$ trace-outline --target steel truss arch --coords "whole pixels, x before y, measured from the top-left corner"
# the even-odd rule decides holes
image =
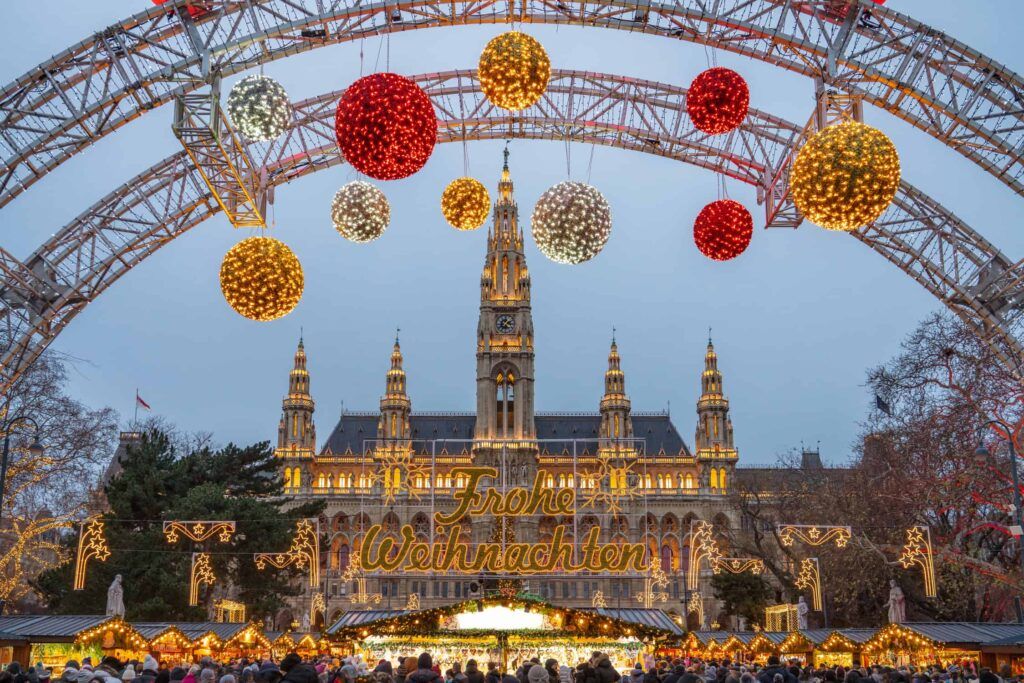
[[[415,76],[438,110],[440,142],[509,138],[569,140],[606,145],[672,158],[723,173],[761,188],[767,170],[787,151],[802,127],[753,109],[742,127],[727,136],[707,136],[692,127],[684,111],[684,88],[617,76],[575,71],[554,71],[548,92],[539,104],[515,115],[492,106],[480,93],[474,71],[455,71]],[[0,334],[11,341],[0,359],[0,391],[5,391],[75,315],[124,274],[163,245],[222,210],[184,150],[165,159],[103,198],[45,243],[23,262],[0,250],[3,284],[0,290]],[[1020,305],[1024,291],[1024,261],[1011,261],[980,235],[935,201],[904,181],[892,205],[875,224],[851,234],[908,273],[969,325],[1018,377],[1024,331],[1024,313]],[[296,103],[296,124],[271,144],[250,144],[247,149],[260,176],[270,188],[343,163],[334,139],[333,120],[338,91]]]
[[[672,4],[633,0],[524,0],[484,4],[475,0],[385,0],[364,3],[341,0],[203,0],[213,11],[194,22],[183,8],[186,0],[178,0],[139,13],[93,35],[26,73],[0,91],[0,208],[44,175],[93,142],[178,95],[205,85],[213,74],[230,75],[273,60],[318,47],[391,32],[456,25],[518,22],[580,25],[627,30],[700,43],[754,58],[827,82],[829,87],[863,94],[867,101],[901,118],[960,152],[1018,193],[1024,195],[1024,81],[1019,75],[966,45],[911,18],[863,0],[676,0]]]

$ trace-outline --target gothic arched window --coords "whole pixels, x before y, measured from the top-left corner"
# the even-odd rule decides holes
[[[496,434],[498,438],[509,438],[513,435],[515,388],[516,377],[512,371],[508,369],[507,373],[500,370],[496,378]]]
[[[710,485],[711,489],[718,489],[718,472],[716,469],[712,468],[710,472]]]
[[[284,473],[284,487],[287,489],[291,487],[292,483],[292,468],[285,468]]]
[[[726,489],[726,469],[722,468],[719,473],[719,486],[722,492],[724,493]]]

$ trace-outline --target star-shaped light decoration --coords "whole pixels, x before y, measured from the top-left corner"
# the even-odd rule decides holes
[[[625,502],[641,495],[639,489],[629,480],[634,473],[635,462],[622,461],[616,462],[611,458],[603,458],[599,460],[597,469],[583,471],[582,477],[592,481],[593,487],[583,490],[583,507],[597,508],[602,505],[607,513],[614,514],[621,512]]]
[[[380,449],[375,456],[377,463],[377,469],[369,475],[372,485],[379,483],[382,485],[384,505],[392,504],[399,495],[405,494],[412,500],[419,500],[424,492],[412,484],[418,478],[429,480],[430,468],[421,463],[416,463],[412,453],[405,449],[392,446],[387,446]],[[399,475],[397,483],[393,474],[397,471]]]

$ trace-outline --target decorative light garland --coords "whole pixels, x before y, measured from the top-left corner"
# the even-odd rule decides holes
[[[697,620],[698,628],[702,628],[705,620],[704,604],[702,596],[699,591],[694,591],[691,595],[689,602],[687,604],[687,614],[694,613],[697,615]]]
[[[311,601],[310,612],[310,624],[316,624],[318,614],[324,614],[326,618],[326,602],[323,593],[317,592],[313,597]]]
[[[791,168],[790,187],[797,209],[813,223],[831,230],[853,230],[875,221],[891,203],[899,186],[901,174],[899,157],[894,145],[886,135],[877,129],[855,121],[845,121],[818,131],[800,149]]]
[[[362,181],[353,181],[340,188],[333,198],[331,209],[332,222],[335,228],[342,237],[359,244],[371,242],[380,237],[388,226],[390,219],[390,207],[387,198],[380,189],[369,183]]]
[[[285,244],[273,238],[262,236],[254,236],[241,241],[229,250],[222,261],[220,272],[221,289],[226,301],[240,315],[256,321],[270,321],[285,315],[292,311],[301,298],[304,286],[304,276],[300,262]]]
[[[416,611],[420,609],[420,599],[418,593],[410,593],[407,599],[406,606],[403,608],[407,611]]]
[[[915,526],[906,530],[906,543],[898,560],[904,569],[908,569],[915,565],[921,567],[924,583],[925,596],[931,598],[937,597],[937,584],[934,563],[933,550],[930,538],[930,531],[928,527]]]
[[[837,548],[844,548],[852,537],[851,527],[847,526],[787,524],[785,525],[777,525],[776,529],[781,543],[785,546],[791,546],[798,540],[811,546],[818,547],[833,540]]]
[[[550,77],[550,59],[539,41],[528,35],[517,31],[507,31],[490,40],[483,51],[479,60],[477,73],[482,91],[490,102],[501,108],[512,111],[518,111],[531,106],[540,100],[547,88]]]
[[[206,520],[200,521],[191,520],[187,521],[163,521],[163,532],[169,545],[177,542],[180,534],[192,541],[198,543],[208,540],[215,535],[219,535],[219,542],[228,543],[236,529],[235,521],[214,521]]]
[[[602,590],[596,590],[592,597],[592,607],[598,609],[602,609],[607,608],[607,603]]]
[[[571,181],[564,181],[553,186],[538,198],[531,219],[531,226],[533,237],[539,249],[550,259],[558,263],[578,264],[589,260],[601,252],[609,238],[612,225],[610,208],[604,196],[595,188],[587,184]]]
[[[477,179],[470,177],[461,177],[455,179],[448,184],[442,194],[441,201],[441,211],[449,225],[461,231],[476,230],[486,221],[490,208],[490,198],[486,187]]]
[[[222,622],[245,622],[246,608],[244,603],[224,598],[214,603],[215,617],[215,621]]]
[[[269,141],[275,139],[291,126],[293,110],[286,91],[277,81],[261,74],[253,74],[242,79],[232,87],[227,100],[227,112],[233,126],[247,139],[253,141]]]
[[[308,569],[309,585],[315,589],[319,584],[319,538],[316,528],[316,520],[302,519],[297,522],[296,531],[289,551],[285,553],[255,553],[254,558],[257,569],[264,570],[268,564],[278,569],[282,569],[294,565],[300,569]]]
[[[801,562],[799,574],[795,581],[796,587],[806,590],[810,590],[812,597],[812,608],[816,611],[822,611],[822,594],[820,570],[819,562],[817,558],[804,558]]]
[[[581,472],[581,480],[594,484],[582,491],[583,502],[581,508],[603,508],[606,513],[615,514],[622,511],[624,503],[642,495],[640,489],[630,481],[637,476],[634,470],[637,462],[621,459],[614,461],[610,458],[602,458],[598,461],[596,470],[585,470]]]
[[[648,609],[652,608],[656,602],[667,602],[668,598],[668,593],[663,590],[655,590],[665,588],[669,586],[670,582],[666,574],[662,569],[660,559],[656,556],[652,556],[649,573],[644,582],[644,590],[640,593],[636,595],[636,599]]]
[[[381,180],[392,180],[407,177],[420,170],[430,157],[437,140],[437,117],[431,102],[423,90],[412,80],[394,73],[377,73],[360,78],[348,88],[339,100],[335,121],[335,129],[338,145],[345,159],[365,175]]]
[[[146,647],[147,643],[140,633],[120,616],[115,616],[79,633],[75,636],[75,644],[81,646],[86,645],[102,638],[109,633],[116,637],[120,636],[133,649],[139,650]]]
[[[713,260],[724,261],[734,258],[744,252],[750,244],[753,232],[753,220],[748,210],[741,203],[728,199],[722,199],[707,204],[699,213],[694,223],[693,234],[694,242],[702,254]]]
[[[719,570],[734,574],[739,574],[748,572],[755,575],[762,575],[765,570],[765,565],[764,561],[758,558],[745,558],[721,557],[716,560],[716,565]]]
[[[76,565],[73,584],[73,591],[84,590],[88,562],[91,558],[101,562],[105,562],[111,554],[106,538],[104,528],[104,522],[97,517],[80,524],[79,541],[76,556]]]
[[[739,73],[723,67],[714,67],[701,73],[692,81],[686,96],[687,111],[696,128],[701,131],[713,135],[726,133],[740,126],[748,114],[750,97],[748,85]]]
[[[687,586],[689,590],[697,590],[699,583],[701,563],[706,560],[715,574],[719,573],[718,562],[721,555],[713,535],[713,525],[709,522],[702,520],[693,520],[691,524],[690,555],[687,576]]]
[[[199,602],[199,587],[202,585],[212,585],[217,579],[212,567],[210,555],[206,553],[193,553],[190,577],[189,606],[198,606]]]

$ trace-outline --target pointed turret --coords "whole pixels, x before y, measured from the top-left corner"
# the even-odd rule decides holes
[[[409,419],[411,408],[411,402],[406,391],[406,375],[403,368],[403,358],[397,331],[391,357],[391,364],[386,377],[386,392],[380,401],[380,409],[381,415],[378,427],[378,439],[389,442],[400,440],[404,441],[410,438],[411,431]]]
[[[608,448],[616,445],[614,440],[628,439],[633,436],[632,424],[630,415],[631,403],[625,392],[625,381],[615,337],[614,329],[608,359],[608,368],[605,374],[605,392],[600,404],[601,422],[600,434],[602,438],[602,448]]]
[[[523,233],[518,223],[518,209],[513,193],[514,189],[508,162],[509,155],[506,147],[493,215],[493,224],[488,233],[487,252],[481,279],[481,292],[477,347],[477,418],[474,438],[483,442],[516,440],[529,441],[535,438],[533,382],[534,374],[533,326],[530,299],[530,279],[524,251]]]
[[[738,457],[738,452],[734,446],[733,427],[729,413],[729,400],[724,396],[722,375],[718,367],[717,357],[712,340],[709,335],[701,381],[701,395],[697,403],[697,425],[695,435],[695,446],[697,458],[704,463],[703,472],[703,483],[713,491],[722,493],[726,491],[731,469]]]
[[[278,457],[292,461],[309,460],[314,456],[316,443],[315,425],[313,420],[315,405],[310,393],[310,381],[303,338],[301,336],[293,360],[293,367],[289,374],[288,392],[282,402],[282,416],[279,424],[277,448],[275,452]],[[304,483],[298,462],[294,462],[286,471],[285,482],[287,488],[300,488]]]

